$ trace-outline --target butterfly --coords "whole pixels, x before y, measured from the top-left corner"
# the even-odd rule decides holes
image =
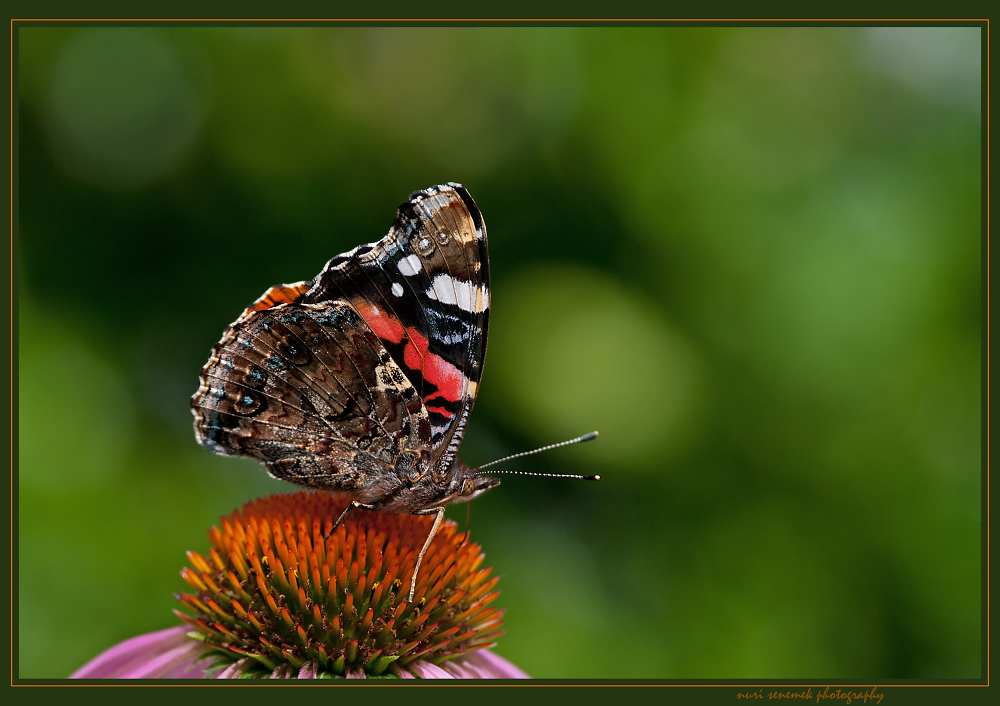
[[[201,445],[222,455],[255,458],[276,478],[304,486],[344,493],[353,501],[337,523],[353,508],[437,516],[412,573],[411,600],[420,562],[441,522],[446,504],[471,500],[501,482],[465,465],[457,455],[477,395],[487,343],[490,295],[487,232],[478,207],[462,184],[450,183],[415,192],[401,205],[386,237],[332,258],[315,279],[272,287],[227,328],[200,374],[200,387],[191,400],[196,438]]]

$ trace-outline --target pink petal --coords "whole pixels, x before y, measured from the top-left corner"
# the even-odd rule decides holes
[[[424,660],[415,660],[408,667],[411,672],[419,678],[430,679],[454,679],[454,676],[440,667]]]
[[[121,673],[118,677],[124,679],[147,678],[168,678],[167,675],[178,670],[182,673],[188,670],[193,662],[206,651],[203,643],[189,638],[188,642],[151,659],[144,661]],[[204,672],[202,669],[198,675],[190,678],[204,678]]]
[[[455,660],[464,668],[475,673],[477,678],[504,679],[530,679],[531,677],[512,663],[487,649],[481,649],[463,656]]]
[[[216,675],[216,679],[238,679],[246,668],[254,661],[250,658],[243,658],[231,664],[218,674]]]
[[[298,674],[298,679],[317,679],[317,668],[315,662],[309,661],[303,664]]]
[[[143,670],[148,663],[182,647],[187,648],[183,653],[173,653],[172,658],[160,663],[163,668],[169,670],[181,667],[186,671],[197,658],[208,650],[201,643],[187,636],[187,628],[182,625],[172,628],[134,637],[110,648],[93,659],[72,674],[69,678],[103,679],[130,678],[130,674]],[[198,670],[188,678],[204,678],[203,670]]]
[[[455,678],[460,679],[468,679],[481,678],[472,672],[466,670],[454,660],[450,660],[441,664],[440,667],[446,671]]]

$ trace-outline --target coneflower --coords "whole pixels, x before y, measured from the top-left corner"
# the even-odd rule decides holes
[[[434,519],[429,516],[397,515],[355,509],[334,532],[331,527],[350,501],[326,492],[300,492],[252,501],[209,530],[211,548],[206,556],[189,551],[190,566],[180,572],[193,591],[176,596],[187,611],[174,611],[186,625],[132,638],[103,653],[73,674],[73,678],[105,679],[126,678],[528,678],[524,672],[487,649],[502,632],[502,611],[490,605],[498,594],[479,546],[469,542],[452,521],[443,523],[422,561],[413,601],[406,601],[416,557]]]

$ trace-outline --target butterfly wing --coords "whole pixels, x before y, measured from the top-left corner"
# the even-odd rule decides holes
[[[462,185],[450,184],[416,192],[399,209],[392,229],[381,242],[361,246],[332,259],[315,280],[272,287],[230,326],[201,373],[201,385],[192,400],[198,442],[219,454],[252,457],[265,464],[273,476],[304,485],[377,496],[379,482],[404,450],[427,450],[438,472],[450,469],[476,396],[486,345],[489,293],[489,275],[486,233],[479,210]]]
[[[487,342],[489,307],[489,269],[486,230],[480,211],[463,185],[453,183],[415,192],[399,209],[389,234],[378,243],[363,245],[330,261],[303,297],[305,303],[341,299],[351,303],[382,342],[417,391],[430,417],[430,435],[422,441],[430,447],[437,471],[446,472],[453,463],[478,391]]]
[[[396,458],[410,440],[429,432],[429,419],[415,390],[358,313],[345,301],[322,304],[281,303],[273,308],[250,311],[228,329],[202,372],[200,388],[192,400],[198,442],[219,454],[252,457],[263,462],[273,476],[303,485],[348,491],[363,489]]]

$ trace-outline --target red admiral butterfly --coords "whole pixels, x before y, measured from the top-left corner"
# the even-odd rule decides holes
[[[251,457],[263,463],[272,476],[305,486],[345,493],[354,501],[337,523],[354,507],[398,513],[438,515],[415,566],[410,593],[411,599],[420,561],[441,522],[446,504],[470,500],[501,482],[466,465],[456,456],[477,393],[487,344],[490,291],[486,228],[476,204],[462,184],[451,183],[414,192],[399,209],[387,237],[333,258],[314,280],[272,287],[229,326],[201,373],[200,386],[192,400],[197,440],[205,447],[222,455]]]

